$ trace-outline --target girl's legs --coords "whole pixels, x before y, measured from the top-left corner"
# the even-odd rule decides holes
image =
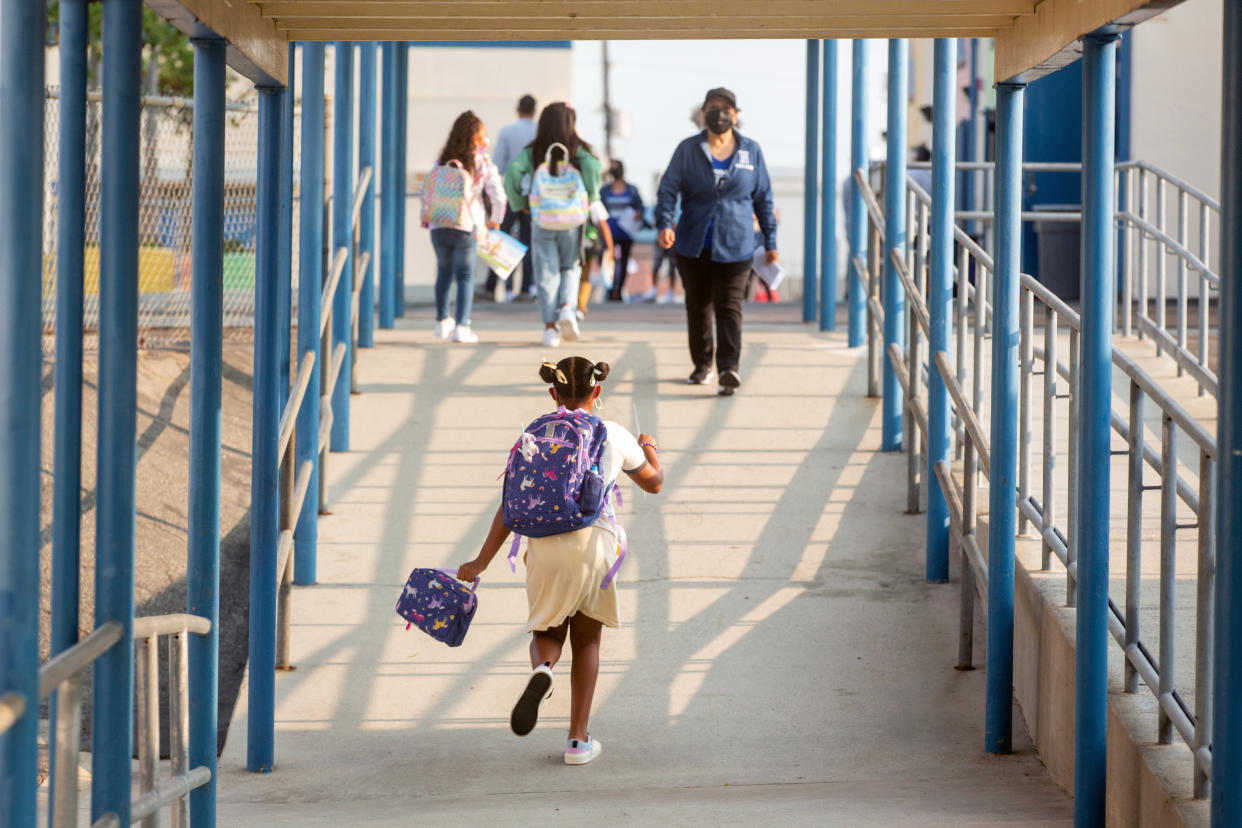
[[[437,267],[434,289],[437,323],[449,317],[449,287],[453,277],[453,263],[454,257],[452,241],[453,230],[445,228],[435,228],[430,231],[431,242],[436,255]]]
[[[588,308],[590,298],[593,292],[593,287],[590,281],[590,271],[592,266],[593,258],[588,258],[583,261],[581,265],[577,303],[578,310],[585,314]]]
[[[582,228],[555,231],[560,275],[560,289],[558,299],[558,308],[571,305],[576,307],[581,272],[579,267]]]
[[[588,724],[599,668],[599,654],[603,624],[578,612],[568,620],[572,654],[571,677],[571,709],[569,739],[587,740]]]
[[[460,326],[469,327],[473,297],[473,284],[476,241],[472,235],[463,231],[453,231],[461,234],[454,244],[452,267],[454,279],[457,285],[456,323]]]
[[[558,627],[547,630],[533,632],[530,648],[531,665],[533,669],[545,663],[552,667],[556,666],[562,653],[564,641],[570,624],[569,618]]]
[[[530,255],[532,259],[536,289],[542,320],[546,327],[555,327],[560,277],[560,260],[557,233],[562,231],[548,231],[536,225],[532,229]]]

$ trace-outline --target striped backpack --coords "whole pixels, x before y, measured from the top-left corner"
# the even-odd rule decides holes
[[[588,201],[585,185],[580,173],[569,161],[568,149],[562,144],[555,143],[548,147],[544,161],[538,167],[533,175],[529,200],[532,216],[539,227],[548,230],[561,230],[574,229],[584,224],[588,216]],[[565,153],[565,161],[554,164],[551,153],[558,147]]]
[[[465,228],[473,225],[467,195],[471,181],[470,175],[458,160],[450,160],[442,165],[437,165],[425,176],[420,194],[421,206],[421,223],[425,228]]]

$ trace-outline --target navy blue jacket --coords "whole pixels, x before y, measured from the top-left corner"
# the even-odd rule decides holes
[[[734,130],[736,149],[727,175],[722,181],[718,192],[706,141],[706,130],[678,144],[659,186],[655,215],[658,229],[675,228],[676,238],[674,249],[679,255],[697,258],[703,249],[709,226],[713,221],[711,259],[718,262],[737,262],[751,259],[755,249],[753,216],[758,216],[765,250],[776,250],[776,223],[770,179],[759,144]],[[682,214],[674,226],[677,197],[681,197]]]

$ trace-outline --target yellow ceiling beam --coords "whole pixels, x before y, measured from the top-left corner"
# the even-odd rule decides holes
[[[1082,53],[1078,41],[1082,36],[1110,25],[1126,27],[1135,25],[1178,4],[1181,0],[1045,0],[1036,7],[1035,14],[1018,18],[1013,27],[998,32],[995,47],[995,77],[999,80],[1033,80],[1070,63]]]
[[[177,28],[192,36],[216,35],[228,41],[228,64],[258,85],[281,86],[287,84],[287,40],[276,28],[274,21],[264,16],[256,5],[235,0],[146,0],[146,4]]]
[[[720,39],[888,38],[994,37],[998,31],[994,28],[911,29],[903,28],[834,30],[825,31],[773,28],[764,29],[706,30],[701,27],[666,30],[660,38],[654,37],[650,28],[634,29],[604,28],[567,32],[563,29],[513,29],[500,27],[489,30],[487,39],[492,41],[591,40]],[[407,41],[478,41],[480,34],[478,28],[429,31],[425,29],[381,28],[342,28],[334,30],[293,28],[284,32],[292,41]]]
[[[335,0],[249,0],[261,9],[264,16],[275,18],[331,17],[340,20],[371,19],[419,19],[431,17],[482,18],[526,17],[622,20],[635,18],[698,17],[707,20],[728,17],[752,17],[758,12],[770,17],[801,16],[831,17],[861,15],[876,18],[918,15],[944,17],[995,16],[1015,16],[1033,13],[1038,0],[944,0],[934,3],[918,0],[768,0],[760,5],[734,0],[630,0],[464,0],[451,1],[443,0],[355,0],[346,4]]]
[[[477,40],[480,27],[485,25],[489,34],[496,28],[514,31],[538,31],[558,33],[564,36],[555,39],[570,39],[584,31],[606,32],[615,28],[637,30],[646,27],[648,36],[659,33],[668,36],[687,30],[700,30],[717,34],[772,30],[800,32],[797,37],[813,37],[839,31],[885,33],[898,29],[914,31],[957,31],[961,29],[995,29],[1012,26],[1014,18],[1006,16],[982,16],[958,20],[926,15],[887,20],[866,16],[831,17],[775,17],[768,15],[719,19],[709,24],[701,18],[677,14],[647,21],[627,21],[611,23],[597,19],[559,19],[518,17],[496,18],[484,21],[466,16],[427,18],[412,21],[402,18],[387,20],[353,19],[342,20],[334,17],[275,19],[277,28],[283,31],[320,31],[334,33],[333,39],[340,39],[341,30],[373,30],[381,33],[404,30],[423,34],[418,39],[434,39],[433,34],[442,31],[474,30]]]

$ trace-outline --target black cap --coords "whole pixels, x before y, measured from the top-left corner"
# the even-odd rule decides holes
[[[705,96],[702,109],[706,109],[711,99],[716,98],[721,98],[727,100],[730,106],[735,109],[737,108],[737,102],[736,97],[733,92],[726,88],[718,87],[709,90]]]

